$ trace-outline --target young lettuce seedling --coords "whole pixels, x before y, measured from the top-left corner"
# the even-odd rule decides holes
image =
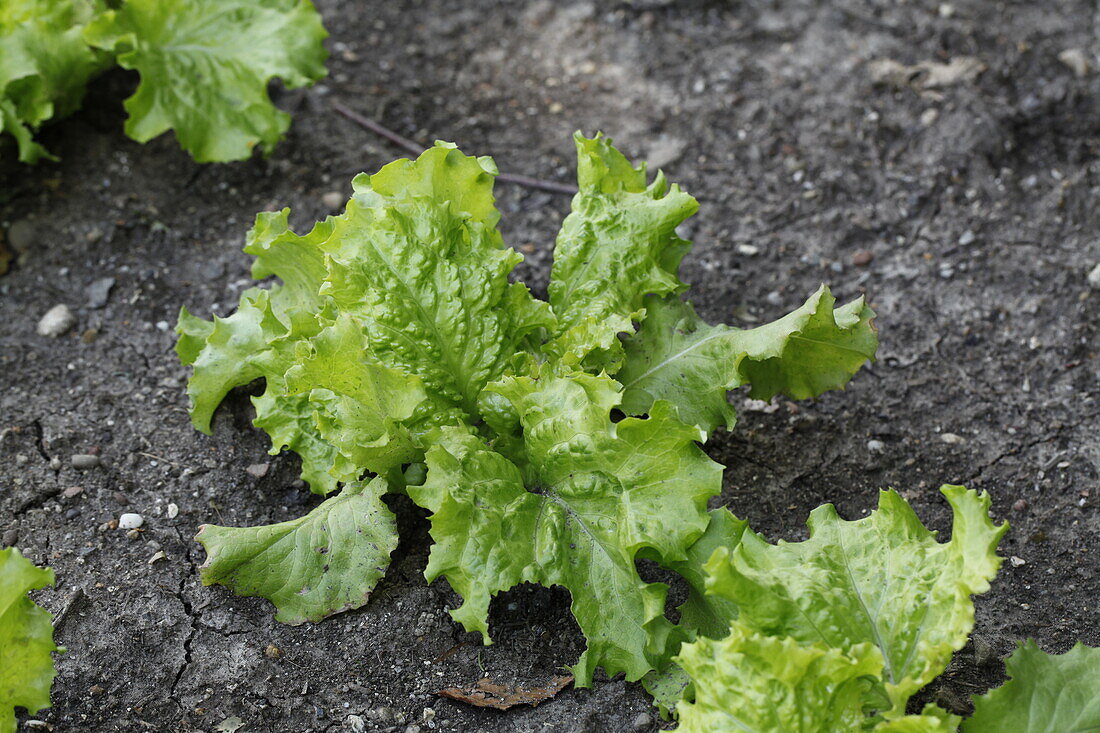
[[[276,275],[282,283],[245,292],[234,315],[208,321],[180,312],[178,355],[195,369],[188,388],[194,425],[207,433],[214,410],[231,388],[262,378],[267,386],[255,402],[256,424],[271,435],[274,454],[288,447],[302,457],[302,477],[320,495],[341,491],[298,521],[253,528],[204,527],[197,538],[208,550],[202,580],[273,601],[279,620],[298,624],[362,605],[384,572],[397,539],[394,519],[380,497],[399,490],[433,513],[428,578],[445,577],[466,602],[451,615],[488,642],[486,617],[491,597],[524,581],[565,587],[589,647],[574,669],[578,685],[588,685],[595,667],[635,680],[664,665],[685,638],[664,616],[665,586],[641,580],[634,563],[641,554],[671,566],[682,561],[709,524],[706,501],[721,491],[721,469],[698,447],[715,428],[735,423],[727,391],[748,384],[756,397],[808,398],[841,386],[876,352],[873,312],[860,299],[840,308],[823,286],[797,312],[751,331],[705,324],[684,301],[678,265],[691,246],[675,233],[698,203],[659,173],[651,182],[604,138],[576,136],[579,189],[557,238],[547,302],[508,278],[522,256],[503,245],[492,191],[496,168],[491,159],[467,157],[450,144],[438,143],[414,161],[400,160],[356,179],[346,210],[299,236],[287,227],[288,211],[260,214],[246,244],[256,279]]]

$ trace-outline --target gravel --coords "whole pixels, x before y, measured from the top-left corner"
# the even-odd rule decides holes
[[[73,467],[80,470],[87,470],[95,468],[101,465],[101,460],[99,456],[88,454],[76,454],[71,457],[70,462]]]
[[[142,515],[135,513],[125,513],[120,516],[118,523],[118,528],[122,530],[130,530],[137,529],[143,526],[144,522],[144,518]]]
[[[15,222],[7,229],[7,239],[12,248],[19,252],[24,252],[30,249],[34,244],[36,237],[36,228],[30,220],[24,219]]]
[[[115,279],[110,277],[96,279],[87,289],[87,303],[90,308],[96,309],[103,308],[107,303],[109,299],[111,290],[115,284]]]
[[[42,336],[54,338],[61,336],[71,329],[75,323],[75,317],[67,305],[59,304],[53,307],[42,316],[37,325],[37,333]]]

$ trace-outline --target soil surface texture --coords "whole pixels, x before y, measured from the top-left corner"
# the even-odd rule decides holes
[[[535,709],[481,710],[436,696],[439,689],[488,677],[505,684],[544,684],[584,650],[564,591],[524,586],[493,601],[492,646],[483,647],[446,615],[459,602],[444,581],[423,581],[429,542],[424,512],[395,501],[403,537],[389,572],[366,608],[296,628],[275,623],[270,604],[199,585],[202,550],[192,539],[200,523],[263,524],[300,516],[318,501],[300,489],[294,455],[268,456],[265,435],[251,426],[250,388],[234,391],[216,414],[213,438],[192,430],[172,329],[182,304],[200,316],[228,315],[251,280],[242,241],[256,211],[288,206],[300,232],[330,212],[331,192],[350,195],[350,179],[404,153],[332,112],[336,100],[418,141],[452,140],[468,153],[494,156],[502,171],[570,183],[574,168],[571,132],[604,130],[628,155],[648,159],[701,200],[701,212],[684,227],[695,245],[682,274],[703,317],[745,327],[780,317],[826,281],[842,302],[866,293],[879,316],[881,356],[845,390],[808,403],[755,404],[736,394],[740,425],[713,438],[705,449],[727,467],[721,503],[773,539],[802,539],[809,510],[830,501],[849,519],[876,506],[878,488],[897,487],[931,528],[950,532],[950,512],[937,487],[952,482],[991,492],[995,517],[1013,525],[1000,550],[1006,561],[991,593],[978,599],[974,640],[923,696],[964,713],[970,697],[1003,679],[1002,658],[1025,636],[1058,653],[1079,639],[1100,646],[1100,362],[1097,358],[1100,305],[1100,240],[1100,13],[1094,0],[634,0],[498,0],[319,1],[330,37],[330,76],[309,91],[272,91],[295,122],[271,157],[230,165],[196,165],[168,135],[141,146],[123,136],[123,104],[137,77],[116,70],[94,82],[81,112],[46,129],[41,138],[61,162],[21,167],[6,146],[0,157],[0,229],[17,258],[0,282],[0,539],[57,571],[58,585],[34,597],[58,617],[59,669],[51,708],[35,717],[59,732],[313,731],[649,731],[664,727],[639,685],[599,676],[591,690],[567,690]],[[528,258],[517,274],[544,295],[553,242],[569,196],[498,184],[505,238]],[[35,332],[41,316],[60,303],[72,309],[74,326],[54,339]],[[129,511],[146,519],[136,534],[109,525]]]

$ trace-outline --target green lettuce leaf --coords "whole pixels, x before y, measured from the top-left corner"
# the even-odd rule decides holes
[[[33,134],[44,121],[70,114],[79,107],[88,80],[109,65],[109,56],[89,48],[82,39],[85,26],[101,8],[101,2],[90,0],[8,0],[0,5],[0,134],[7,132],[17,141],[20,162],[32,163],[43,157],[53,157],[33,139]]]
[[[844,650],[869,642],[882,651],[884,690],[891,703],[887,717],[900,717],[909,697],[946,669],[953,652],[964,645],[975,620],[971,595],[985,593],[1001,562],[994,552],[1008,525],[994,526],[988,515],[990,496],[947,485],[941,489],[955,511],[951,541],[938,544],[934,533],[925,529],[907,503],[893,491],[880,492],[879,509],[860,521],[841,521],[832,505],[825,505],[811,512],[809,541],[771,545],[757,534],[746,531],[735,549],[718,548],[706,566],[708,591],[737,603],[739,623],[766,636],[784,637]]]
[[[735,622],[728,636],[720,640],[704,638],[683,646],[677,660],[693,679],[694,701],[681,702],[678,708],[681,724],[677,730],[687,733],[714,733],[720,731],[757,731],[761,732],[802,731],[809,733],[853,733],[862,729],[865,718],[861,703],[882,668],[883,661],[879,650],[869,643],[855,645],[845,651],[818,643],[804,644],[790,638],[765,636]]]
[[[559,320],[559,336],[547,345],[547,351],[567,363],[588,365],[614,373],[623,356],[616,334],[633,331],[632,321],[640,321],[644,315],[643,300],[647,294],[667,294],[683,291],[687,286],[676,277],[680,261],[691,245],[676,235],[675,228],[697,211],[698,202],[675,185],[670,186],[661,173],[647,186],[645,165],[636,168],[602,136],[587,140],[578,133],[574,138],[578,154],[579,191],[558,235],[549,287],[549,300]]]
[[[1100,649],[1087,647],[1079,643],[1063,655],[1050,655],[1041,651],[1034,641],[1027,640],[1006,660],[1006,670],[1010,680],[1000,687],[974,699],[974,715],[963,723],[962,733],[999,733],[1010,730],[1014,733],[1071,733],[1100,730]]]
[[[747,528],[747,522],[736,518],[725,507],[710,511],[710,520],[704,533],[689,547],[684,560],[662,563],[665,567],[678,573],[688,584],[688,599],[677,608],[680,615],[678,627],[684,637],[692,639],[699,635],[714,638],[721,638],[729,633],[730,624],[737,616],[737,605],[727,598],[707,593],[705,564],[718,548],[735,548]],[[667,717],[676,707],[690,681],[687,673],[670,659],[666,664],[643,677],[641,682],[663,715]],[[660,558],[650,557],[659,562]]]
[[[523,424],[527,464],[522,468],[488,447],[478,438],[458,428],[445,429],[427,454],[428,478],[422,486],[407,487],[412,499],[431,511],[433,545],[426,574],[430,580],[443,575],[465,601],[451,615],[469,631],[480,631],[488,644],[487,613],[492,596],[523,582],[562,586],[572,594],[572,610],[588,642],[587,650],[573,669],[579,686],[589,686],[594,669],[600,665],[611,675],[624,672],[629,680],[637,680],[666,658],[673,628],[663,614],[666,586],[641,580],[634,562],[644,547],[669,560],[684,560],[688,546],[706,527],[705,500],[721,490],[721,467],[707,458],[696,445],[700,432],[676,419],[670,405],[657,403],[647,420],[631,418],[613,424],[609,415],[620,399],[619,385],[609,378],[575,374],[568,377],[510,377],[488,387],[512,403]]]
[[[777,321],[749,330],[706,324],[696,315],[692,306],[676,297],[646,299],[647,319],[637,335],[625,339],[626,362],[617,377],[625,386],[623,409],[630,414],[643,414],[656,399],[666,399],[676,404],[683,419],[710,432],[720,426],[732,429],[737,415],[727,400],[727,392],[747,383],[752,384],[750,397],[767,400],[781,393],[793,399],[807,399],[844,386],[866,361],[874,359],[878,339],[872,324],[874,314],[861,298],[837,309],[830,291],[823,285],[803,306]]]
[[[354,180],[355,193],[344,215],[338,218],[329,237],[326,280],[321,290],[341,312],[351,315],[366,334],[373,356],[383,363],[423,379],[436,411],[436,425],[476,417],[478,397],[486,384],[502,375],[508,362],[540,328],[553,328],[554,318],[546,304],[535,300],[524,285],[507,281],[510,273],[523,258],[516,251],[504,248],[496,224],[499,215],[491,202],[496,169],[491,160],[466,157],[451,144],[437,144],[415,162],[397,161],[373,176],[361,175]]]
[[[290,624],[313,621],[364,605],[388,566],[390,555],[397,545],[395,517],[380,500],[388,486],[383,478],[375,478],[371,482],[350,482],[339,495],[328,499],[302,518],[269,526],[238,528],[203,525],[196,538],[209,555],[200,570],[203,585],[222,584],[242,596],[261,596],[271,601],[277,608],[276,620]]]
[[[228,161],[249,157],[255,145],[271,149],[289,127],[289,115],[274,108],[267,94],[267,83],[277,76],[290,88],[306,85],[324,76],[326,55],[322,42],[327,35],[310,0],[127,0],[116,10],[106,11],[88,26],[83,35],[88,44],[117,54],[119,66],[139,71],[142,80],[135,94],[126,101],[126,134],[142,143],[173,128],[181,145],[199,162]]]
[[[32,714],[50,705],[50,690],[56,673],[51,655],[62,650],[53,643],[52,615],[32,602],[27,596],[27,592],[53,585],[55,576],[52,570],[35,566],[14,548],[0,550],[0,733],[16,733],[15,707],[22,707]]]

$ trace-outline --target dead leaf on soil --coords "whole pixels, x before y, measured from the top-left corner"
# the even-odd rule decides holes
[[[574,677],[570,675],[555,676],[545,685],[541,687],[526,688],[515,686],[495,684],[490,678],[482,678],[471,688],[448,688],[438,691],[438,695],[479,707],[489,707],[500,710],[507,710],[513,707],[526,704],[533,707],[557,695],[560,691],[573,682]]]
[[[892,87],[898,89],[909,87],[919,90],[944,88],[960,83],[972,83],[987,69],[986,65],[976,57],[966,56],[958,56],[945,63],[927,61],[912,65],[906,65],[891,59],[876,59],[867,65],[873,83]]]

